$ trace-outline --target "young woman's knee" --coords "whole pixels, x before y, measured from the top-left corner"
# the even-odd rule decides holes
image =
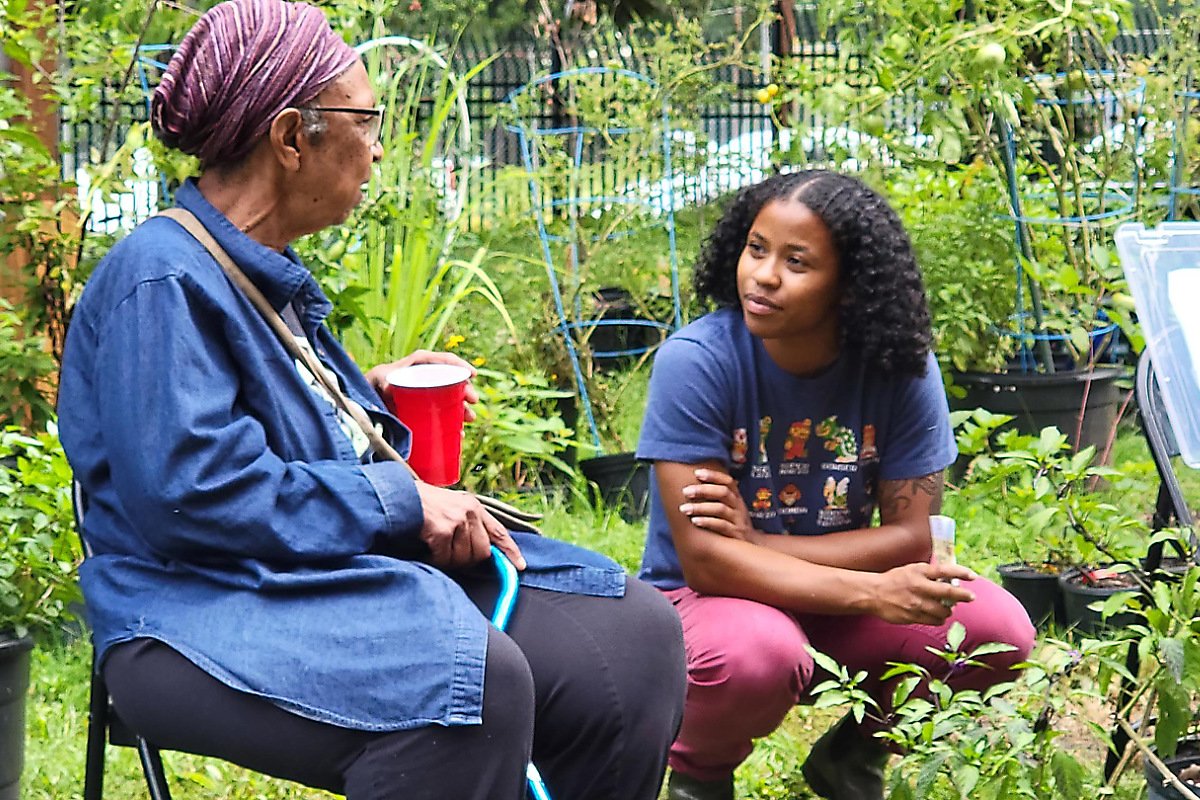
[[[807,649],[807,640],[794,621],[782,613],[759,615],[748,618],[737,634],[710,648],[704,648],[690,666],[689,674],[691,683],[723,686],[726,691],[739,698],[738,702],[754,703],[765,697],[778,697],[782,687],[797,697],[812,679],[814,663]]]
[[[967,631],[967,644],[972,647],[991,642],[1006,644],[1014,648],[1011,652],[989,657],[988,661],[993,667],[1014,665],[1027,659],[1035,643],[1036,631],[1024,609],[1014,597],[1002,588],[989,581],[980,580],[972,583],[969,588],[977,595],[974,602],[962,607],[961,614],[957,614]]]

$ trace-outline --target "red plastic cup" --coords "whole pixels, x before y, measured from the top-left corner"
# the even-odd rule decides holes
[[[396,416],[411,430],[412,442],[408,463],[422,480],[432,485],[449,486],[459,481],[461,468],[461,449],[464,418],[463,402],[470,371],[463,367],[445,364],[420,364],[396,369],[386,376]]]

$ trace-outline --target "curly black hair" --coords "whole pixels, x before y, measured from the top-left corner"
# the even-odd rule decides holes
[[[737,192],[709,236],[693,270],[696,295],[720,307],[739,307],[736,267],[752,224],[762,207],[771,200],[791,199],[802,203],[823,221],[831,233],[838,259],[841,294],[839,323],[842,347],[857,354],[870,368],[892,375],[924,375],[932,340],[931,325],[923,282],[908,235],[899,218],[883,197],[855,178],[824,170],[811,170],[777,175]]]

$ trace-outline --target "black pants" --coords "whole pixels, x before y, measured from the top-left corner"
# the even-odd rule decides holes
[[[352,730],[299,717],[260,698],[227,687],[157,640],[137,639],[114,647],[104,662],[104,674],[115,708],[126,723],[161,748],[217,757],[264,773],[344,794],[351,800],[438,798],[442,800],[518,800],[525,796],[525,766],[531,754],[554,800],[652,800],[657,797],[670,744],[681,720],[685,687],[683,645],[678,615],[657,590],[631,579],[624,598],[596,598],[523,588],[507,633],[489,633],[482,725],[448,727],[435,725],[384,734]],[[497,591],[494,580],[469,580],[463,587],[480,609],[491,610]]]

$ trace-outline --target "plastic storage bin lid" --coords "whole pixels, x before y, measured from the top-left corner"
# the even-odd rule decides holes
[[[1200,468],[1200,222],[1165,222],[1149,230],[1139,223],[1125,223],[1118,227],[1115,238],[1118,253],[1135,302],[1139,320],[1152,358],[1161,394],[1183,461],[1192,468]]]

